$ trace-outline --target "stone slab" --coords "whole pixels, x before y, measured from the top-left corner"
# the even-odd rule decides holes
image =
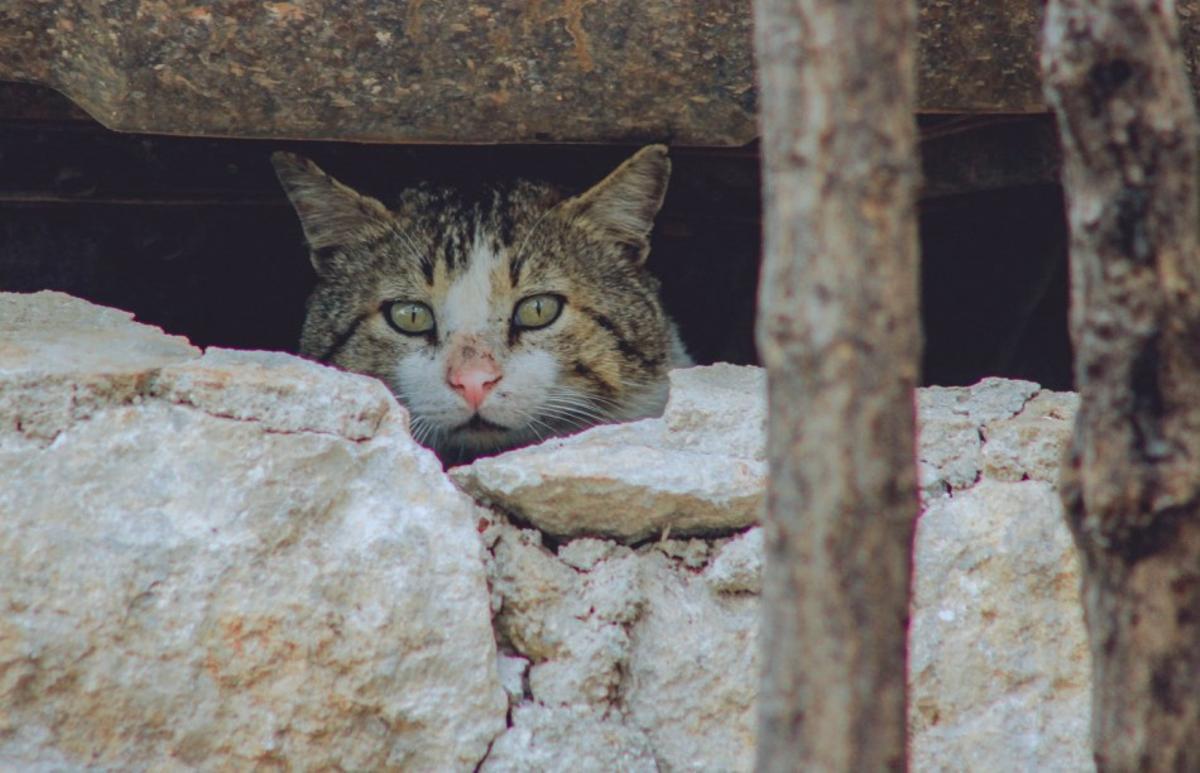
[[[446,479],[436,458],[410,438],[404,411],[380,383],[279,353],[200,351],[120,312],[54,293],[0,294],[0,747],[0,770],[370,769],[375,770],[473,770],[504,727],[508,701],[497,667],[482,549],[475,526],[481,511]]]
[[[392,2],[313,0],[180,6],[165,0],[96,3],[69,0],[53,3],[18,2],[0,6],[0,79],[44,84],[62,91],[101,123],[116,130],[194,135],[391,142],[670,142],[683,145],[742,145],[757,137],[750,3],[733,0],[687,3],[664,0],[541,0],[525,3],[483,3],[476,0],[396,0]],[[923,112],[982,113],[1044,112],[1037,60],[1042,0],[920,0],[919,9],[918,105]],[[1200,30],[1200,0],[1178,0],[1186,55],[1193,70]]]
[[[757,521],[762,507],[765,476],[765,376],[761,369],[720,364],[671,372],[671,396],[663,417],[624,424],[595,427],[581,434],[479,460],[471,465],[452,469],[451,477],[473,496],[500,507],[556,537],[601,536],[632,542],[655,536],[709,535],[743,529]]]

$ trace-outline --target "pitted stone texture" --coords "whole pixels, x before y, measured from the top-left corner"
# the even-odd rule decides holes
[[[660,770],[645,734],[630,726],[620,714],[584,705],[575,705],[552,708],[535,703],[525,703],[513,709],[511,728],[497,739],[481,769],[487,773],[607,773],[612,770],[627,773],[656,773]]]
[[[763,554],[764,548],[762,527],[757,527],[726,542],[716,550],[712,561],[703,572],[703,577],[717,593],[745,593],[760,594],[762,587]]]
[[[758,521],[765,483],[765,378],[759,368],[718,365],[671,372],[671,397],[663,417],[620,425],[600,426],[579,434],[477,461],[472,465],[452,470],[452,478],[477,498],[497,505],[555,537],[602,536],[632,542],[658,535],[681,536],[711,534],[741,529]]]
[[[0,448],[23,443],[46,445],[75,421],[85,419],[102,406],[132,402],[148,390],[150,378],[158,369],[198,358],[201,352],[182,338],[166,336],[157,328],[132,322],[132,313],[97,306],[62,293],[48,291],[32,294],[0,293],[0,417]]]
[[[489,3],[467,0],[390,2],[313,0],[180,6],[161,0],[96,5],[78,0],[21,4],[12,11],[0,4],[0,79],[44,83],[64,92],[105,125],[118,130],[177,134],[393,142],[628,142],[669,138],[680,144],[742,145],[754,139],[757,130],[750,14],[744,3],[730,0],[685,5],[667,0]]]
[[[663,770],[752,770],[756,739],[756,702],[760,665],[758,634],[760,606],[757,594],[723,594],[701,575],[675,563],[665,554],[649,546],[640,551],[642,583],[647,599],[641,619],[634,626],[623,696],[631,722],[645,731]],[[727,550],[730,542],[724,541],[716,550]]]
[[[210,347],[200,359],[164,368],[156,377],[150,391],[152,395],[175,403],[193,406],[214,415],[260,422],[264,429],[277,432],[317,432],[337,435],[352,440],[364,440],[372,437],[385,417],[397,418],[407,425],[407,414],[397,406],[387,389],[378,381],[330,369],[315,369],[310,362],[284,353],[228,350]]]
[[[30,294],[0,293],[0,374],[5,377],[60,374],[85,376],[97,373],[135,373],[200,356],[200,351],[181,337],[165,335],[159,328],[134,322],[132,313],[96,305],[60,292],[43,291]]]
[[[528,770],[637,769],[646,761],[661,770],[749,770],[754,750],[754,698],[758,685],[757,597],[744,591],[723,593],[705,575],[704,557],[747,545],[746,535],[713,543],[697,540],[649,544],[636,552],[615,543],[586,538],[565,544],[552,554],[534,530],[522,530],[499,521],[488,527],[493,536],[492,584],[503,600],[495,623],[502,644],[533,662],[528,681],[530,695],[513,711],[513,726],[496,743],[485,767]],[[596,751],[593,747],[607,737],[606,743],[630,743],[624,762],[612,757],[613,750]],[[588,725],[573,738],[569,731],[585,720]]]
[[[926,499],[972,486],[980,477],[983,466],[983,427],[987,424],[1009,419],[1019,414],[1040,389],[1036,383],[987,377],[971,387],[930,387],[917,390],[918,426],[918,471],[921,490]]]
[[[756,136],[750,6],[743,2],[678,3],[665,0],[498,3],[458,0],[371,3],[363,0],[307,0],[177,7],[162,0],[94,5],[77,0],[0,5],[0,79],[44,83],[68,93],[110,128],[146,132],[408,142],[628,141],[647,136],[688,144],[745,144]],[[1032,0],[921,0],[917,21],[919,110],[937,113],[1045,113],[1037,58],[1043,3]],[[1176,0],[1184,51],[1192,73],[1200,35],[1199,0]]]
[[[1037,481],[1011,483],[985,480],[969,490],[933,502],[919,520],[915,553],[915,584],[910,641],[910,698],[909,717],[913,770],[1093,770],[1089,743],[1090,661],[1079,596],[1079,569],[1073,542],[1064,521],[1058,496],[1049,484]]]
[[[759,527],[719,539],[691,539],[676,521],[653,526],[664,538],[637,548],[589,536],[560,542],[473,506],[450,485],[432,456],[408,439],[404,414],[378,383],[277,354],[197,350],[117,313],[54,294],[0,298],[0,504],[0,746],[0,761],[20,768],[330,766],[381,769],[468,769],[483,760],[487,770],[747,770],[752,768],[763,538]],[[990,380],[970,388],[922,390],[922,459],[937,497],[927,495],[917,537],[909,716],[915,769],[1087,769],[1088,657],[1078,601],[1078,570],[1052,485],[1076,400],[1023,382]],[[596,429],[572,440],[592,450],[636,446],[641,468],[668,456],[697,476],[702,458],[762,465],[762,372],[725,366],[676,372],[671,405],[662,419]],[[613,478],[615,495],[594,500],[610,510],[645,508],[635,476]],[[497,656],[489,610],[504,650]],[[577,458],[602,466],[603,452]],[[482,577],[481,544],[492,588]]]
[[[0,666],[0,759],[22,767],[114,769],[277,766],[470,770],[505,725],[506,698],[498,678],[475,506],[448,482],[435,458],[408,438],[402,410],[394,403],[363,424],[361,408],[375,405],[376,384],[290,357],[216,354],[207,365],[183,344],[114,317],[112,311],[66,303],[80,327],[109,328],[102,353],[88,336],[59,336],[55,359],[78,364],[74,380],[88,382],[90,364],[132,386],[123,394],[104,394],[85,411],[62,413],[52,443],[8,443],[0,448]],[[37,387],[38,364],[10,346],[0,355],[1,393]],[[15,307],[65,304],[61,297],[0,298],[7,320]],[[287,410],[273,405],[264,372],[281,373]],[[53,372],[42,381],[47,394],[70,396],[72,382]],[[13,401],[0,399],[0,433],[14,434]],[[342,403],[330,397],[358,383],[363,393]],[[155,379],[176,367],[195,380]],[[304,406],[322,417],[296,424]]]
[[[491,577],[493,590],[504,600],[495,622],[500,640],[510,645],[516,653],[533,661],[528,680],[536,700],[547,705],[582,703],[605,705],[620,685],[620,665],[627,656],[629,636],[624,626],[637,618],[644,600],[638,583],[636,555],[624,547],[585,573],[568,565],[542,546],[537,532],[505,526],[492,550]]]
[[[982,458],[984,476],[1000,480],[1016,481],[1028,479],[1057,483],[1062,459],[1072,434],[1079,401],[1077,394],[1042,391],[1032,398],[1018,415],[989,423],[983,429],[985,441]]]
[[[965,418],[978,425],[1012,416],[1020,412],[1025,405],[1041,388],[1038,384],[1032,382],[989,377],[969,387],[927,387],[918,390],[918,405],[920,414],[928,418],[942,420],[954,418]]]

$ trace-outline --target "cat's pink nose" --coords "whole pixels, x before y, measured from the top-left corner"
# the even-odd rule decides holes
[[[461,395],[473,409],[478,409],[487,396],[502,379],[502,374],[494,361],[489,358],[477,358],[450,369],[447,375],[447,381],[452,388]]]

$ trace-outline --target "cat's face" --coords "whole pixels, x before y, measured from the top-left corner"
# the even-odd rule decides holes
[[[393,210],[338,183],[307,160],[281,153],[272,157],[279,175],[302,221],[318,277],[302,333],[301,354],[382,379],[411,413],[414,436],[452,463],[574,431],[592,424],[656,415],[666,402],[666,370],[687,361],[671,324],[660,306],[657,283],[644,268],[649,234],[670,174],[664,147],[645,148],[590,191],[568,200],[548,186],[524,182],[485,191],[472,199],[448,189],[419,188],[405,192]]]

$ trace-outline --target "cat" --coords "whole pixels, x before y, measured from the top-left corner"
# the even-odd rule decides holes
[[[404,191],[391,209],[335,180],[306,158],[278,151],[272,158],[278,177],[300,219],[318,281],[309,299],[299,347],[302,356],[381,379],[410,412],[413,438],[434,450],[447,466],[574,432],[601,423],[627,421],[661,414],[668,396],[668,370],[691,364],[676,328],[660,302],[658,280],[646,269],[650,232],[666,191],[671,165],[664,145],[643,148],[591,189],[570,198],[549,184],[520,180],[470,195],[458,190],[424,184]]]

